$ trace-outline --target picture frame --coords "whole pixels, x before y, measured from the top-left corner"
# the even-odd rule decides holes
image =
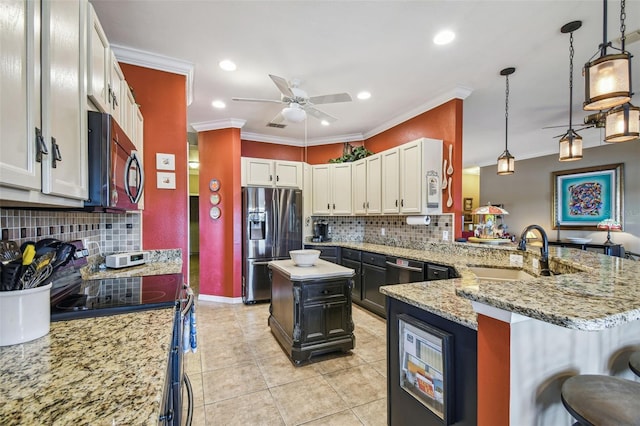
[[[473,198],[469,198],[471,197],[467,198],[463,198],[463,210],[466,212],[468,212],[472,210],[473,206]]]
[[[463,217],[463,221],[466,223],[472,223],[473,221],[473,216],[471,214],[467,214],[465,213]]]
[[[596,230],[599,222],[605,219],[614,219],[622,224],[623,200],[623,181],[624,163],[605,165],[552,172],[552,221],[553,229],[573,229]]]

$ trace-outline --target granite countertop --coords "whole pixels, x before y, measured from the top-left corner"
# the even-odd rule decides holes
[[[166,250],[144,250],[150,252],[149,261],[142,265],[117,269],[110,268],[104,269],[98,269],[96,264],[104,263],[104,256],[94,260],[90,266],[81,270],[82,278],[86,280],[109,278],[134,277],[138,276],[157,275],[178,273],[182,273],[182,253],[181,249],[170,249]]]
[[[303,267],[298,266],[290,259],[274,261],[269,262],[269,267],[279,270],[289,278],[295,280],[308,280],[329,278],[352,277],[356,272],[352,269],[348,268],[320,259],[317,260],[315,266]]]
[[[636,284],[640,273],[640,262],[571,248],[549,247],[550,270],[561,274],[549,277],[538,276],[532,268],[532,260],[539,257],[539,249],[534,247],[525,252],[517,251],[515,245],[509,244],[499,246],[463,243],[428,243],[424,250],[419,250],[364,243],[340,242],[313,243],[313,245],[339,246],[450,266],[455,269],[459,277],[454,279],[387,286],[381,287],[382,293],[477,330],[476,315],[470,302],[474,301],[567,328],[583,330],[600,330],[640,319],[640,285]],[[535,276],[532,280],[500,282],[479,281],[468,266],[484,266],[496,268],[514,268],[510,258],[512,254],[524,255],[524,270]]]
[[[157,425],[165,378],[175,310],[168,308],[156,310],[110,316],[51,323],[50,333],[30,342],[0,348],[0,425],[41,424],[81,424],[104,425],[122,424]]]

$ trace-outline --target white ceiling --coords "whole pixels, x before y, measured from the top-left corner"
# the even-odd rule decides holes
[[[111,43],[193,63],[193,100],[188,109],[188,124],[228,119],[247,120],[242,129],[243,138],[303,145],[306,124],[289,124],[284,130],[265,127],[281,108],[278,104],[234,102],[231,97],[279,99],[279,92],[267,74],[300,79],[302,88],[311,96],[341,92],[350,92],[354,102],[322,105],[318,108],[340,119],[327,128],[310,116],[307,125],[307,144],[362,140],[448,100],[453,94],[471,90],[464,102],[463,166],[494,164],[505,147],[505,80],[498,71],[512,65],[517,70],[510,78],[508,149],[518,160],[557,152],[557,135],[565,132],[567,128],[541,129],[551,125],[568,125],[569,34],[561,34],[560,27],[573,20],[583,20],[582,28],[574,33],[574,122],[580,124],[586,114],[581,108],[584,92],[581,68],[597,51],[602,39],[603,3],[597,0],[407,1],[315,1],[91,0]],[[620,1],[609,1],[608,38],[619,38]],[[627,32],[640,28],[640,0],[626,1]],[[436,46],[431,41],[437,31],[448,28],[458,34],[452,45]],[[632,73],[639,92],[640,41],[626,46],[635,57]],[[587,129],[580,132],[587,147],[601,144],[601,129]],[[232,59],[239,67],[234,73],[221,70],[217,64],[224,59]],[[364,102],[355,98],[362,89],[372,92],[372,98]],[[226,110],[213,109],[211,102],[217,98],[227,102]],[[634,104],[640,104],[639,95],[634,96]]]

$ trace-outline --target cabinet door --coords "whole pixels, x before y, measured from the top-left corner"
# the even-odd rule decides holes
[[[346,301],[336,302],[326,303],[324,306],[324,312],[325,334],[326,338],[330,339],[343,336],[349,333],[349,313]]]
[[[367,157],[367,179],[366,186],[367,214],[378,214],[382,213],[382,158],[379,154],[374,156]]]
[[[312,208],[313,214],[320,215],[330,215],[332,211],[331,208],[330,190],[331,192],[330,179],[330,165],[326,164],[327,165],[318,165],[312,167]]]
[[[333,200],[331,204],[332,210],[332,214],[337,215],[350,215],[352,212],[352,196],[351,173],[351,163],[345,164],[334,164],[332,170],[332,187],[331,192]]]
[[[359,261],[344,258],[341,260],[341,264],[346,267],[354,270],[355,274],[353,278],[352,300],[356,302],[360,302],[362,298],[361,271],[361,262]]]
[[[382,213],[399,213],[399,152],[398,148],[393,150],[385,151],[382,154]]]
[[[135,132],[134,143],[139,154],[139,159],[141,162],[142,169],[144,170],[144,119],[142,114],[138,106],[136,104],[135,113]],[[144,189],[143,193],[138,203],[138,209],[143,211],[144,207]]]
[[[99,111],[108,113],[112,112],[110,103],[111,97],[110,69],[111,53],[108,41],[92,5],[89,3],[88,10],[87,65],[87,96]]]
[[[110,51],[110,73],[109,77],[111,85],[111,114],[118,124],[122,127],[122,118],[123,101],[122,96],[125,83],[125,78],[117,59],[112,51]]]
[[[254,158],[246,158],[245,165],[246,181],[247,185],[264,186],[273,186],[274,180],[273,161],[271,160]]]
[[[275,183],[277,187],[285,187],[302,188],[302,165],[300,162],[286,161],[275,161],[275,174],[276,178]]]
[[[0,71],[2,76],[0,83],[0,184],[40,191],[41,185],[41,165],[36,161],[37,149],[36,127],[41,128],[40,117],[40,45],[39,27],[35,25],[35,16],[40,16],[39,2],[23,0],[3,1],[0,17],[0,43],[2,50],[0,57]]]
[[[305,305],[302,314],[301,327],[302,333],[300,341],[303,343],[308,343],[316,341],[326,340],[327,336],[326,332],[325,317],[325,308],[324,304],[314,304],[312,305]]]
[[[367,210],[367,161],[363,159],[353,163],[352,168],[352,178],[353,200],[353,214],[366,214]]]
[[[422,144],[419,140],[418,142],[402,145],[400,148],[400,191],[401,195],[400,210],[401,213],[422,213],[422,190],[424,183],[422,173],[422,163],[423,159],[422,150]]]
[[[49,160],[43,163],[43,174],[42,191],[49,194],[82,200],[87,198],[88,191],[86,131],[87,125],[85,77],[86,49],[86,26],[81,24],[86,23],[86,0],[68,0],[66,1],[47,1],[42,3],[42,119],[44,140],[49,146]]]
[[[134,139],[135,135],[136,105],[134,96],[126,81],[124,81],[122,86],[123,94],[123,101],[124,101],[122,114],[123,118],[122,128],[131,141]]]

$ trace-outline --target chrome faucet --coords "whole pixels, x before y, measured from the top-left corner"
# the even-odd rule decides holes
[[[551,274],[549,267],[548,254],[548,238],[546,233],[542,227],[536,224],[533,224],[526,227],[522,233],[520,239],[517,250],[526,251],[526,236],[528,232],[534,229],[538,231],[542,238],[541,256],[540,261],[541,270],[540,274],[544,276],[550,276]]]

